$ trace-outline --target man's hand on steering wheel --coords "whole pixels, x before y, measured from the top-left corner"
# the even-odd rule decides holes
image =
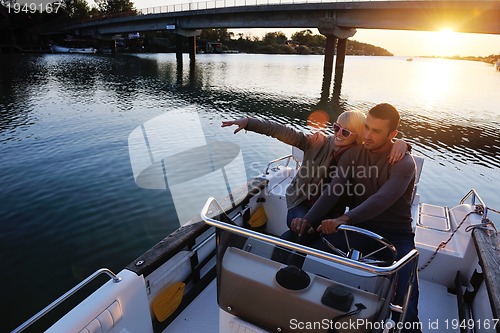
[[[336,233],[339,226],[343,224],[347,224],[350,219],[347,215],[343,215],[339,217],[334,219],[327,219],[323,220],[321,224],[317,229],[318,232],[325,234],[329,234]]]

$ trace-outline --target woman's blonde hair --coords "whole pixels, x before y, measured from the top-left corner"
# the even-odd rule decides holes
[[[365,114],[359,111],[346,111],[338,116],[337,122],[341,122],[345,125],[346,129],[358,134],[357,137],[357,143],[361,145],[364,141],[364,129],[366,117]]]

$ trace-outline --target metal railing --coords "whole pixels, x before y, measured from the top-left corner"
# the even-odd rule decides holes
[[[464,204],[465,201],[470,197],[471,197],[471,203],[474,207],[476,203],[476,199],[478,200],[483,207],[483,209],[482,216],[483,220],[487,218],[488,212],[488,208],[484,201],[482,199],[474,188],[473,188],[461,199],[460,204]]]
[[[287,160],[285,166],[285,167],[289,167],[288,166],[292,158],[292,154],[290,154],[285,156],[284,156],[274,160],[270,161],[267,166],[264,172],[265,175],[267,175],[272,164],[274,164],[280,162],[284,160]]]
[[[163,6],[150,7],[136,10],[137,12],[143,15],[175,12],[197,10],[203,10],[221,8],[247,6],[260,6],[279,5],[302,4],[338,3],[345,2],[359,2],[359,0],[211,0],[209,1],[196,1],[187,3],[175,4]],[[375,2],[381,2],[396,1],[398,0],[369,0]],[[425,2],[430,0],[421,0]]]
[[[117,283],[121,281],[121,278],[119,277],[110,270],[106,268],[101,268],[74,287],[63,295],[50,304],[14,330],[10,333],[17,333],[23,331],[34,323],[64,301],[74,294],[101,274],[105,274],[112,278],[113,282]]]
[[[142,9],[138,9],[138,12],[144,15],[151,14],[167,13],[174,12],[196,10],[201,10],[221,8],[245,6],[276,5],[294,4],[340,2],[342,1],[322,0],[212,0],[210,1],[199,1],[193,2],[152,7]]]
[[[413,249],[399,260],[389,266],[384,267],[380,267],[361,262],[347,258],[343,258],[336,255],[288,241],[272,236],[226,223],[215,219],[208,215],[218,215],[221,213],[225,214],[215,198],[211,197],[207,201],[201,212],[201,218],[208,224],[220,229],[232,232],[241,236],[254,238],[274,245],[283,247],[293,251],[297,251],[334,262],[339,264],[358,269],[374,274],[381,275],[389,275],[395,273],[405,265],[418,256],[418,251]],[[215,214],[211,207],[217,207],[217,214]]]

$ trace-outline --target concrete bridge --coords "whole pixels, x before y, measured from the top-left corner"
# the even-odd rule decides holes
[[[287,28],[318,28],[321,34],[327,36],[327,42],[325,54],[324,87],[329,88],[333,66],[334,49],[336,44],[337,53],[334,94],[340,91],[347,38],[352,37],[358,29],[380,29],[397,30],[436,31],[446,28],[458,32],[489,34],[500,34],[500,0],[479,0],[475,1],[463,0],[451,1],[447,0],[397,1],[388,0],[372,1],[340,1],[305,0],[298,3],[290,3],[290,0],[216,0],[203,2],[195,2],[144,9],[139,11],[139,15],[109,18],[70,25],[63,28],[65,32],[105,39],[120,33],[168,30],[174,30],[180,41],[180,36],[190,38],[190,56],[193,63],[195,59],[196,37],[202,29],[223,28],[268,28],[272,29]],[[178,46],[177,61],[182,61],[182,52]]]
[[[66,26],[65,30],[76,32],[83,35],[109,35],[118,33],[165,30],[169,27],[188,30],[219,28],[319,28],[326,26],[335,26],[347,29],[379,29],[402,30],[433,31],[447,28],[457,32],[496,34],[500,34],[500,1],[464,1],[460,0],[452,1],[433,0],[429,1],[362,1],[305,2],[289,4],[290,0],[214,0],[216,1],[199,2],[150,8],[139,10],[140,15],[104,19]]]

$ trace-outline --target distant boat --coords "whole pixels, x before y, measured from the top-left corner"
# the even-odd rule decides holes
[[[413,58],[407,58],[406,61],[410,61],[409,62],[413,61]]]
[[[500,60],[497,60],[495,64],[495,69],[498,71],[500,71]]]
[[[206,45],[205,53],[222,53],[223,51],[222,43],[218,42],[207,42]]]
[[[57,45],[52,45],[51,47],[51,51],[55,53],[75,53],[90,54],[94,54],[98,51],[94,48],[90,47],[68,47]]]

